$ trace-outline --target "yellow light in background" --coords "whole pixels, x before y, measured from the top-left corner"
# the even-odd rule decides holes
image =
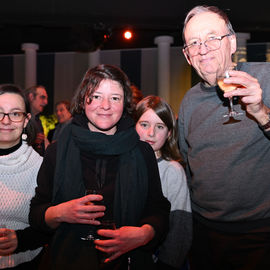
[[[40,115],[39,117],[41,121],[44,131],[45,136],[47,137],[48,133],[51,129],[54,129],[57,122],[57,118],[56,117],[53,113],[52,115]]]

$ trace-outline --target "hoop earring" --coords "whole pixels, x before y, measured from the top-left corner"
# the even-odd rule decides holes
[[[27,140],[27,135],[24,127],[23,132],[21,136],[22,140],[25,141]]]

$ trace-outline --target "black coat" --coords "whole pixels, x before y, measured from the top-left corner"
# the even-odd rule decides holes
[[[127,263],[130,259],[132,269],[152,269],[154,266],[151,255],[156,246],[163,240],[168,229],[168,220],[170,205],[168,201],[164,197],[162,193],[158,169],[156,159],[153,150],[147,143],[139,142],[138,146],[144,158],[148,174],[148,191],[146,200],[144,210],[138,225],[149,224],[155,229],[155,237],[145,246],[137,249],[129,254],[122,255],[121,257],[105,267],[100,267],[98,260],[99,255],[94,247],[87,241],[81,241],[81,236],[86,235],[90,225],[74,224],[61,224],[61,230],[57,229],[51,244],[53,251],[45,261],[53,262],[53,266],[49,266],[47,269],[127,269]],[[38,176],[38,186],[36,190],[36,194],[31,203],[30,216],[30,223],[35,227],[44,230],[51,230],[45,223],[44,216],[46,209],[52,205],[52,197],[53,183],[56,160],[57,143],[53,143],[48,148]],[[119,160],[119,156],[109,156],[95,155],[81,152],[80,156],[82,172],[85,187],[89,187],[93,188],[97,185],[96,180],[96,171],[98,159],[106,164],[106,180],[101,189],[105,199],[106,210],[105,214],[111,218],[113,215],[113,208],[115,181]],[[138,201],[140,198],[140,194],[138,194]],[[78,198],[82,195],[78,193]]]

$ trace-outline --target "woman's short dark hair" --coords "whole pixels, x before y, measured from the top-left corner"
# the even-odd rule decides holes
[[[168,138],[160,150],[161,155],[163,159],[168,160],[173,160],[180,161],[180,155],[178,147],[178,140],[176,120],[175,116],[172,109],[168,103],[163,99],[157,96],[150,95],[142,99],[137,105],[134,114],[135,121],[137,122],[140,118],[147,110],[152,109],[164,123],[167,127],[170,134]]]
[[[0,95],[7,93],[17,94],[17,95],[21,96],[24,102],[25,106],[26,114],[31,113],[29,101],[28,100],[24,93],[19,86],[12,84],[0,84]],[[35,130],[32,121],[30,120],[27,125],[25,129],[25,133],[27,134],[27,140],[26,140],[28,145],[32,145],[34,143],[36,132],[35,134]]]
[[[102,81],[107,79],[115,81],[119,83],[122,88],[124,92],[124,112],[131,114],[132,110],[132,91],[130,87],[131,84],[126,74],[119,68],[112,65],[102,64],[90,69],[85,73],[85,74],[73,98],[72,107],[72,114],[80,114],[84,112],[84,103],[86,97],[90,97],[93,92],[97,89]]]

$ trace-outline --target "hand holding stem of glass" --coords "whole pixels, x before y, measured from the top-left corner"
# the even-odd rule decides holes
[[[112,230],[116,230],[116,225],[114,221],[115,220],[103,220],[101,223],[101,224],[98,229]],[[106,259],[112,255],[109,253],[103,252],[99,250],[98,254],[100,263],[102,264],[105,263]],[[105,236],[100,236],[100,240],[106,240],[110,238],[103,237]]]

